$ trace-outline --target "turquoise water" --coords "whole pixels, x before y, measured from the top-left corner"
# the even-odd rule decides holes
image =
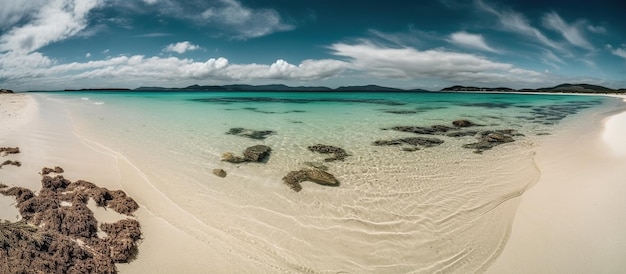
[[[68,92],[62,93],[47,93],[37,97],[41,106],[51,102],[62,103],[74,123],[76,133],[123,155],[145,175],[154,187],[209,228],[223,232],[222,241],[264,254],[256,258],[261,268],[321,272],[431,272],[435,270],[473,272],[485,269],[499,253],[507,238],[520,194],[540,176],[533,162],[533,148],[539,139],[565,125],[574,126],[577,119],[597,109],[611,99],[589,96],[448,93],[290,93],[228,92]],[[477,133],[454,138],[439,133],[426,135],[393,130],[399,126],[430,127],[437,124],[452,127],[452,120],[467,119],[478,125],[461,131],[515,130],[514,141],[477,153],[463,145],[477,142]],[[289,172],[307,167],[305,161],[321,163],[342,182],[339,187],[328,187],[304,182],[302,192],[293,192],[280,179]],[[266,163],[231,164],[219,160],[224,152],[242,153],[245,148],[257,144],[271,146],[272,154]],[[431,147],[404,145],[375,147],[374,142],[409,137],[437,138],[444,143]],[[344,161],[324,162],[330,156],[310,152],[307,146],[323,144],[344,148],[349,155]],[[254,139],[225,133],[234,128],[273,132],[264,139]],[[223,168],[229,175],[219,179],[211,173],[213,168]],[[231,249],[233,259],[248,260],[240,252]]]

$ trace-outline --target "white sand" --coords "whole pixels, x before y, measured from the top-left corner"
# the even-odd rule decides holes
[[[20,147],[21,153],[0,158],[22,161],[22,167],[7,166],[0,169],[0,182],[10,186],[20,186],[39,191],[41,187],[39,171],[44,167],[62,166],[66,172],[62,175],[71,180],[85,179],[105,188],[123,190],[140,203],[140,208],[135,214],[142,227],[142,241],[138,258],[130,264],[118,264],[118,270],[123,273],[206,273],[209,268],[222,270],[231,273],[238,269],[254,269],[253,265],[232,259],[224,243],[198,241],[194,234],[209,234],[214,232],[204,228],[202,224],[171,202],[161,193],[156,190],[124,157],[80,137],[73,132],[73,126],[63,110],[54,106],[38,107],[35,100],[26,94],[15,95],[0,95],[0,126],[7,130],[0,131],[0,146]],[[0,195],[0,219],[15,220],[18,213],[13,198]],[[115,221],[124,216],[98,208],[94,213],[99,221],[108,222]],[[165,216],[156,216],[150,209],[154,209]],[[178,227],[187,227],[189,231],[181,231]],[[165,220],[176,222],[175,226]],[[209,259],[206,254],[213,254]],[[206,239],[212,236],[200,237]]]
[[[623,256],[626,252],[626,219],[623,214],[626,210],[626,148],[626,112],[601,121],[604,114],[598,114],[576,124],[542,143],[537,152],[536,161],[541,173],[540,181],[523,195],[513,223],[511,235],[501,255],[489,269],[488,273],[623,273],[626,269],[626,261]]]

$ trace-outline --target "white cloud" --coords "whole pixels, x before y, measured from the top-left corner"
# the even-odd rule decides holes
[[[57,88],[61,89],[68,88],[68,83],[75,85],[82,83],[87,86],[100,82],[114,82],[119,85],[132,87],[142,83],[166,84],[177,83],[195,83],[199,80],[206,81],[239,82],[244,81],[267,80],[303,81],[324,79],[336,76],[347,68],[348,64],[342,61],[326,59],[318,60],[305,60],[298,64],[292,64],[280,59],[271,64],[231,64],[225,57],[211,58],[203,62],[173,57],[146,57],[142,55],[122,56],[93,61],[58,64],[37,52],[26,56],[22,55],[9,56],[0,54],[0,79],[10,79],[10,84],[17,87],[25,86],[29,89],[42,88],[46,89]]]
[[[606,28],[602,26],[599,26],[587,25],[587,29],[591,32],[593,33],[604,34],[606,33]]]
[[[210,7],[204,10],[201,15],[201,19],[208,23],[222,25],[228,31],[234,32],[235,38],[245,39],[263,36],[279,31],[286,31],[294,29],[294,26],[284,23],[276,10],[272,9],[252,9],[242,5],[241,3],[235,0],[221,0],[218,4]]]
[[[164,51],[171,52],[175,52],[181,54],[185,53],[185,52],[199,49],[201,48],[197,45],[192,44],[188,41],[183,41],[185,42],[179,42],[175,44],[171,44],[165,47]]]
[[[349,58],[353,69],[362,71],[377,77],[388,78],[398,78],[419,80],[430,79],[435,79],[448,82],[500,84],[511,83],[532,83],[545,81],[546,77],[542,74],[534,71],[517,68],[510,64],[495,62],[480,56],[464,53],[451,52],[441,49],[434,49],[422,51],[410,47],[398,48],[386,48],[367,43],[353,45],[341,43],[330,45],[333,54]]]
[[[0,52],[14,51],[19,52],[29,53],[34,51],[53,42],[59,41],[75,35],[86,27],[87,23],[87,14],[94,8],[101,4],[101,0],[53,0],[45,2],[29,11],[21,10],[24,12],[30,12],[31,19],[27,24],[12,27],[9,31],[0,36]],[[12,22],[17,22],[14,18]],[[30,4],[26,6],[35,6]]]
[[[88,58],[92,57],[91,56],[91,53],[86,53],[85,57]]]
[[[540,31],[536,28],[532,27],[525,17],[521,14],[510,10],[506,10],[500,11],[488,5],[481,0],[477,0],[476,3],[481,9],[496,16],[500,22],[501,26],[505,29],[519,34],[525,35],[532,38],[549,47],[556,49],[560,49],[560,46],[555,42],[548,38]]]
[[[450,35],[449,40],[452,43],[465,47],[487,51],[492,52],[496,52],[496,50],[490,47],[485,41],[482,35],[478,34],[473,34],[462,31],[461,32],[457,32]]]
[[[574,45],[586,49],[591,50],[594,48],[589,41],[585,38],[583,33],[584,29],[583,22],[580,21],[575,24],[571,25],[567,24],[556,12],[552,12],[547,14],[543,18],[543,22],[546,27],[556,31],[560,33],[567,41]]]
[[[611,53],[622,58],[626,59],[626,49],[620,48],[616,48],[618,49],[611,49]]]

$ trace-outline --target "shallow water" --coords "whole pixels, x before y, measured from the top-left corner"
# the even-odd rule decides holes
[[[40,107],[53,102],[63,104],[74,122],[76,133],[123,155],[147,177],[152,185],[209,229],[219,231],[220,242],[232,244],[233,248],[218,251],[231,253],[233,259],[254,261],[261,269],[309,272],[472,272],[484,270],[499,253],[507,238],[519,197],[540,175],[533,162],[533,144],[542,135],[552,133],[558,125],[575,119],[577,113],[599,106],[607,100],[603,97],[539,95],[439,93],[241,93],[199,92],[195,93],[131,92],[74,92],[70,93],[48,93],[37,97]],[[374,141],[420,136],[413,133],[388,130],[396,126],[414,126],[451,125],[456,119],[468,119],[481,126],[472,128],[480,131],[514,129],[525,136],[515,136],[514,141],[477,154],[461,145],[476,142],[476,137],[423,136],[443,139],[443,144],[410,152],[402,150],[403,146],[373,146]],[[305,181],[302,192],[293,192],[280,179],[290,171],[305,167],[304,162],[320,162],[342,182],[339,187],[326,187]],[[219,161],[223,152],[241,153],[245,147],[263,143],[273,148],[268,163],[233,164]],[[307,145],[325,144],[344,148],[350,155],[343,161],[323,162],[329,156],[309,152]],[[261,140],[226,134],[231,129],[237,127],[276,132]],[[229,173],[224,179],[211,175],[212,168],[222,168]],[[210,241],[204,235],[186,230],[201,241]]]

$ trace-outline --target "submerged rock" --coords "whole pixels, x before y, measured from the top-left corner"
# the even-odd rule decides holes
[[[444,141],[436,138],[418,137],[407,137],[409,138],[404,138],[389,140],[379,140],[372,143],[377,146],[390,146],[408,144],[408,145],[428,147],[436,146],[444,143]]]
[[[339,160],[343,161],[348,156],[347,152],[343,149],[335,146],[320,144],[316,144],[318,145],[309,146],[307,147],[310,151],[325,154],[332,154],[335,156],[328,158],[324,159],[324,161],[329,162],[337,160]]]
[[[491,149],[496,146],[506,143],[515,142],[513,136],[520,136],[515,130],[510,129],[506,130],[488,131],[479,133],[479,142],[473,143],[463,145],[463,148],[475,149],[474,153],[482,153],[483,151]]]
[[[468,120],[460,119],[462,120],[456,120],[452,122],[453,125],[457,127],[470,127],[475,125],[475,124]]]
[[[297,192],[301,191],[302,187],[300,183],[306,181],[310,181],[321,185],[330,186],[338,186],[339,182],[333,175],[325,171],[318,169],[304,169],[296,171],[291,171],[285,176],[283,178],[284,183],[288,185],[291,189]]]
[[[226,177],[227,175],[226,171],[222,169],[214,169],[213,168],[212,173],[215,175],[222,178]]]
[[[225,134],[235,135],[249,138],[259,140],[263,140],[265,139],[270,135],[274,134],[275,132],[271,130],[256,130],[241,128],[232,128]]]
[[[271,148],[267,146],[263,145],[257,145],[246,148],[243,153],[244,157],[237,156],[230,152],[223,153],[221,160],[232,163],[255,162],[267,162],[271,152]]]
[[[262,162],[266,161],[269,156],[271,152],[271,148],[267,146],[263,145],[257,145],[250,147],[246,148],[243,154],[246,161],[257,162]]]

